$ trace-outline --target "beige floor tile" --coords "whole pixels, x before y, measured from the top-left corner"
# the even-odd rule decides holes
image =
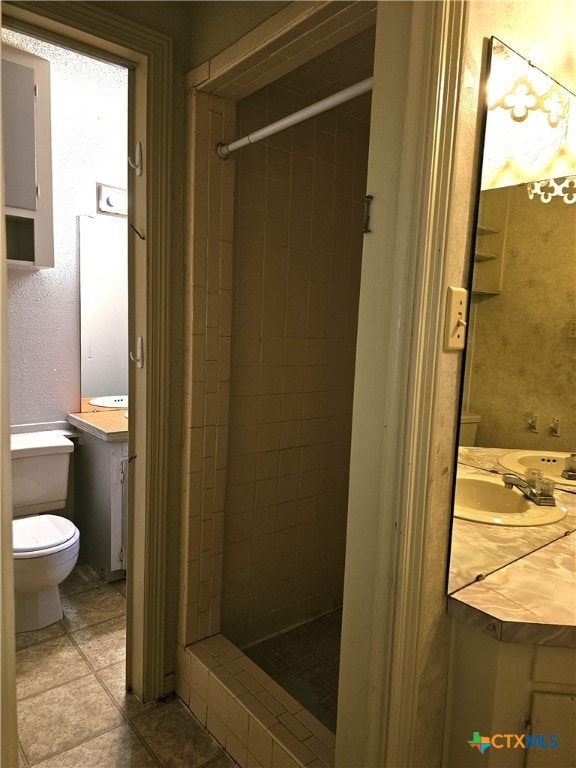
[[[223,752],[215,761],[209,763],[209,767],[208,765],[207,768],[238,768],[237,764],[229,755]]]
[[[115,663],[123,661],[126,657],[126,623],[125,618],[121,616],[84,629],[70,633],[73,639],[92,666],[97,670]]]
[[[98,677],[120,707],[122,707],[128,718],[132,718],[145,712],[159,705],[156,701],[145,704],[142,704],[133,694],[126,691],[125,684],[126,671],[124,660],[111,665],[98,671]]]
[[[36,644],[59,637],[64,636],[64,630],[61,625],[61,621],[47,627],[34,631],[18,633],[16,635],[16,650],[18,651]]]
[[[46,692],[30,697],[19,702],[18,711],[18,721],[20,744],[27,760],[33,763],[49,757],[71,748],[88,739],[115,727],[123,722],[123,717],[94,676],[90,676],[58,687]]]
[[[125,615],[126,607],[126,601],[113,586],[107,584],[99,588],[78,593],[72,596],[62,596],[62,604],[64,615],[63,623],[68,632],[94,625],[115,617]]]
[[[223,750],[204,728],[197,721],[178,699],[173,699],[167,703],[162,704],[146,713],[134,718],[132,722],[147,744],[152,750],[164,768],[195,768],[203,765],[210,759],[222,756]]]
[[[59,588],[61,596],[69,596],[84,591],[96,588],[104,585],[104,581],[89,565],[80,563],[76,565],[71,574],[60,584]]]
[[[36,764],[37,768],[110,768],[118,766],[120,768],[155,768],[159,765],[149,753],[138,737],[128,725],[121,725],[115,729],[87,741],[54,757]]]
[[[20,699],[43,692],[67,682],[80,678],[89,674],[91,670],[68,637],[64,636],[19,650],[16,655],[17,698]]]
[[[112,582],[111,583],[113,587],[125,598],[126,598],[126,581],[127,580],[124,579]]]

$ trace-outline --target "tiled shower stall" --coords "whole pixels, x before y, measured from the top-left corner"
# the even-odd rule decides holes
[[[367,125],[345,113],[332,110],[239,152],[236,161],[236,190],[229,435],[227,488],[224,515],[224,571],[222,589],[222,632],[241,648],[342,605],[355,348],[357,324],[368,135]],[[237,104],[237,134],[242,136],[304,106],[303,99],[278,86],[270,86]]]
[[[283,764],[333,763],[333,735],[246,657],[242,649],[342,606],[353,387],[369,133],[370,96],[325,113],[221,160],[214,151],[217,143],[243,136],[317,100],[315,94],[301,90],[304,83],[335,90],[331,83],[332,61],[312,74],[297,71],[238,102],[191,89],[189,93],[190,173],[188,240],[190,264],[185,287],[187,312],[185,334],[189,366],[184,420],[186,491],[187,496],[181,536],[182,590],[187,605],[179,626],[179,695],[242,765],[249,757],[256,766],[283,749]]]

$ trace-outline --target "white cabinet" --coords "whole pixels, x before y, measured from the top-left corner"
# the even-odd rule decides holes
[[[490,737],[491,743],[482,754],[481,763],[484,768],[565,768],[576,765],[576,658],[574,648],[501,642],[463,623],[455,622],[454,629],[449,687],[451,704],[447,714],[447,746],[443,768],[463,768],[480,764],[479,749],[470,743]]]
[[[563,768],[576,765],[576,695],[558,693],[534,692],[532,700],[530,723],[532,734],[548,735],[553,734],[557,745],[553,750],[550,746],[550,738],[546,741],[548,747],[527,750],[525,768]]]
[[[54,267],[50,103],[50,62],[31,54],[2,45],[2,127],[3,139],[7,254],[9,266],[27,269]]]
[[[127,493],[128,443],[124,441],[107,441],[83,431],[82,436],[75,450],[75,499],[74,520],[80,532],[80,560],[87,563],[107,582],[125,577],[125,550],[127,510]]]

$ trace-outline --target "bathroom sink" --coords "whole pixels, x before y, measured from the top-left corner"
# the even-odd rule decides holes
[[[547,507],[538,506],[528,500],[515,488],[509,489],[505,487],[501,477],[469,476],[465,477],[457,476],[454,510],[454,516],[469,521],[497,525],[512,526],[535,526],[556,523],[566,515],[566,508],[561,506]]]
[[[128,408],[128,395],[123,396],[103,396],[90,399],[89,404],[97,407],[114,408]]]
[[[499,458],[499,463],[506,469],[523,476],[525,471],[530,468],[541,470],[545,476],[565,486],[569,486],[576,487],[576,481],[564,478],[561,474],[565,466],[565,462],[568,452],[563,453],[559,452],[543,451],[517,450],[506,454]]]

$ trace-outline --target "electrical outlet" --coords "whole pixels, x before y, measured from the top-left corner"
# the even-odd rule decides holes
[[[532,412],[525,412],[524,417],[525,421],[528,431],[538,435],[539,432],[539,415]]]
[[[561,417],[553,417],[551,421],[549,429],[551,436],[560,437],[561,431]]]
[[[566,338],[572,339],[576,339],[576,319],[572,319],[568,321],[568,326]]]

